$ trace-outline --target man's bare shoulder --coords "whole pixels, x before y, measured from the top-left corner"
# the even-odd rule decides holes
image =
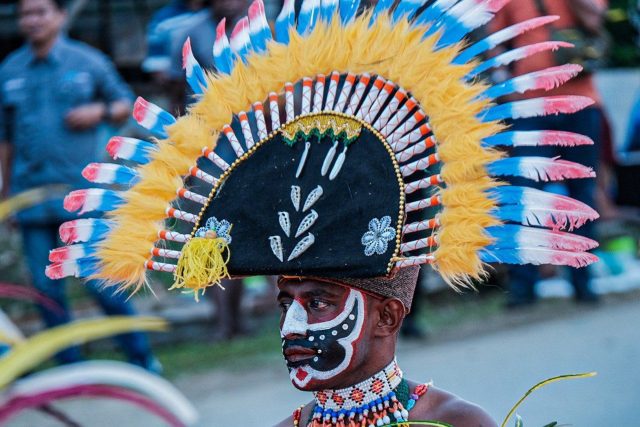
[[[452,425],[455,427],[497,427],[496,422],[480,407],[443,390],[438,389],[434,387],[430,387],[428,391],[418,402],[411,414],[410,418],[413,420],[427,420],[444,422]]]
[[[313,402],[309,402],[302,410],[302,413],[300,419],[305,421],[300,423],[301,426],[305,426],[313,407]],[[293,427],[293,415],[291,415],[274,426],[275,427]]]

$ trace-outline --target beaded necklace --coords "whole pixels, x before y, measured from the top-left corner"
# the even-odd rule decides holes
[[[418,386],[410,395],[408,383],[402,378],[402,372],[394,359],[387,367],[366,380],[353,386],[343,389],[314,392],[316,403],[310,416],[307,427],[341,427],[364,426],[370,427],[381,426],[394,422],[408,422],[409,413],[419,398],[426,392],[428,387],[424,385]],[[303,405],[294,412],[293,416],[294,426],[299,427]]]

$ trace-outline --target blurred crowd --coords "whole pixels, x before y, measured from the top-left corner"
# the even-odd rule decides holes
[[[552,91],[551,95],[584,95],[596,100],[594,105],[576,114],[519,120],[510,124],[517,130],[540,129],[575,132],[589,136],[596,144],[566,150],[562,147],[550,147],[543,153],[536,148],[536,155],[562,158],[586,165],[598,172],[598,179],[574,180],[565,185],[541,183],[548,190],[566,194],[598,209],[602,217],[601,225],[584,226],[579,232],[602,242],[603,265],[593,269],[573,269],[567,272],[532,266],[513,267],[495,277],[507,291],[507,307],[517,308],[533,304],[539,296],[539,282],[565,276],[578,303],[595,304],[606,289],[595,285],[597,278],[620,275],[637,267],[637,238],[629,231],[638,226],[640,198],[636,183],[640,170],[640,99],[628,118],[628,131],[622,147],[614,143],[608,114],[623,114],[605,108],[595,77],[604,63],[611,43],[604,26],[608,5],[606,0],[514,0],[500,12],[494,30],[541,15],[557,15],[561,18],[550,25],[516,37],[511,46],[515,49],[552,39],[575,44],[575,49],[543,50],[525,59],[491,70],[486,77],[496,83],[543,68],[549,68],[568,61],[580,63],[585,71],[567,84]],[[70,189],[87,187],[80,173],[88,163],[101,160],[107,137],[131,115],[133,92],[118,73],[111,59],[99,51],[66,35],[67,6],[63,0],[20,0],[17,6],[17,22],[26,44],[5,58],[0,66],[0,165],[2,172],[2,199],[43,185],[64,184]],[[212,50],[218,22],[226,17],[228,31],[246,12],[249,0],[168,0],[148,18],[146,33],[147,53],[140,66],[151,90],[153,100],[175,114],[181,114],[195,99],[185,84],[182,66],[182,48],[186,38],[190,39],[194,57],[207,69],[214,69]],[[49,327],[69,322],[72,316],[66,300],[64,284],[48,279],[44,274],[50,251],[59,245],[57,231],[60,224],[73,218],[62,208],[62,197],[50,197],[47,201],[17,213],[14,224],[22,237],[22,246],[32,285],[65,309],[58,313],[41,306],[42,318]],[[226,292],[206,292],[216,310],[220,338],[229,339],[248,332],[240,314],[243,291],[242,280],[225,281]],[[135,333],[120,337],[119,342],[131,362],[155,371],[161,370],[143,334]],[[134,310],[131,301],[88,281],[88,288],[106,314],[132,314]],[[274,21],[282,5],[280,0],[264,0],[268,20]],[[410,337],[425,336],[411,316],[405,323],[404,335]],[[78,349],[72,348],[58,355],[59,362],[68,363],[82,358]],[[424,288],[438,288],[437,276],[424,270]],[[520,156],[533,155],[527,148],[517,148],[514,154]],[[637,16],[640,2],[630,4],[631,17]],[[531,92],[522,97],[536,98],[540,93]],[[639,87],[627,87],[624,91],[637,91]],[[420,307],[414,307],[413,316],[420,313]]]

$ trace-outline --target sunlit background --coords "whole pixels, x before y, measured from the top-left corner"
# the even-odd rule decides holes
[[[486,284],[479,286],[477,293],[458,294],[448,289],[433,271],[423,276],[414,330],[400,338],[399,363],[412,379],[433,382],[485,407],[494,418],[501,419],[524,392],[540,380],[562,374],[597,371],[598,377],[554,384],[535,393],[519,410],[527,426],[542,426],[552,421],[579,426],[639,426],[640,412],[640,264],[637,253],[640,224],[640,108],[640,52],[637,28],[640,23],[637,1],[611,0],[605,24],[612,41],[606,64],[595,72],[595,81],[601,93],[608,125],[601,157],[598,206],[603,218],[597,222],[600,262],[592,266],[592,287],[601,298],[598,304],[576,304],[564,269],[544,269],[544,279],[536,284],[537,304],[508,308],[509,273],[498,266]],[[164,367],[164,376],[174,383],[200,412],[199,425],[269,426],[287,416],[310,397],[292,388],[280,352],[274,283],[262,277],[245,280],[240,310],[243,321],[231,333],[222,327],[215,298],[205,298],[197,304],[191,296],[165,290],[168,286],[155,276],[150,289],[132,298],[140,314],[164,317],[172,325],[169,331],[149,334],[155,353]],[[75,0],[68,2],[68,34],[107,53],[134,92],[173,112],[183,108],[184,86],[163,64],[172,59],[147,48],[156,28],[149,23],[156,12],[171,2],[164,0]],[[164,425],[159,420],[119,401],[71,399],[55,406],[80,426],[143,426]],[[22,258],[21,239],[13,221],[0,213],[0,285],[30,286],[30,276]],[[0,307],[27,337],[44,328],[33,303],[0,297]],[[16,2],[0,1],[0,61],[23,43],[16,25]],[[68,297],[77,319],[92,318],[101,314],[78,280],[69,280]],[[83,354],[90,359],[123,359],[110,340],[101,340],[82,345]],[[44,411],[31,410],[12,420],[12,426],[63,426]],[[132,120],[120,129],[103,126],[103,147],[113,134],[146,137],[145,131]],[[276,0],[265,1],[268,18],[274,20],[282,4]],[[164,33],[166,43],[183,43],[175,39],[181,31]],[[53,367],[51,360],[37,369]]]

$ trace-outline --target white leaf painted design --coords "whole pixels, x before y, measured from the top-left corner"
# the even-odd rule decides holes
[[[285,233],[287,237],[290,237],[290,233],[291,225],[290,220],[289,213],[285,211],[286,212],[278,212],[279,222],[280,225],[282,229]]]
[[[292,186],[291,189],[291,200],[296,211],[299,211],[301,198],[301,190],[299,186]]]
[[[335,156],[337,148],[338,142],[339,141],[336,141],[328,152],[323,163],[321,170],[321,175],[324,176],[326,175],[333,160]]]
[[[305,145],[305,149],[302,155],[296,174],[296,178],[299,178],[302,172],[306,162],[311,144],[308,140]]]
[[[310,246],[314,244],[315,238],[313,234],[310,233],[300,241],[294,248],[292,252],[286,261],[291,261],[298,257],[306,251]]]
[[[347,147],[345,146],[343,150],[339,155],[331,171],[329,178],[331,180],[335,179],[339,173],[345,161],[346,157],[346,155]]]
[[[303,211],[304,212],[305,212],[314,205],[317,201],[322,195],[324,190],[322,188],[319,184],[308,196],[304,204]]]
[[[274,254],[280,261],[281,262],[283,262],[284,257],[282,244],[280,236],[271,236],[269,237],[270,245],[271,249]]]
[[[318,215],[316,211],[312,209],[310,213],[307,215],[305,217],[300,224],[298,228],[296,233],[295,238],[297,238],[309,229],[315,222],[318,219]]]

